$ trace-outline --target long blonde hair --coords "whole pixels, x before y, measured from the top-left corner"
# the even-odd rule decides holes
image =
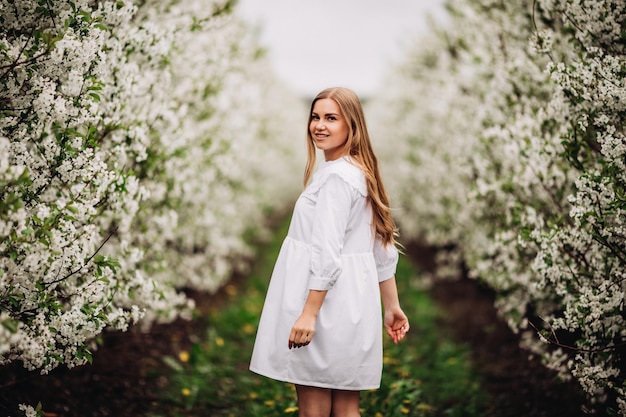
[[[346,120],[349,131],[347,140],[344,145],[343,154],[351,157],[352,161],[361,168],[365,175],[368,193],[368,198],[373,208],[373,221],[377,235],[379,235],[385,245],[394,244],[397,233],[397,229],[391,214],[388,195],[382,182],[378,166],[378,161],[373,151],[360,100],[354,92],[346,88],[336,87],[323,90],[312,101],[307,124],[307,162],[304,175],[304,184],[306,188],[315,167],[316,157],[316,148],[310,131],[313,109],[316,102],[321,99],[331,99],[336,102],[339,107],[342,116]]]

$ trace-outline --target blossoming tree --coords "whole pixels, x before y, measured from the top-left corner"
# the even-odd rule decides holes
[[[245,237],[262,233],[264,216],[276,200],[286,202],[300,184],[284,172],[293,169],[293,148],[299,144],[288,138],[302,114],[299,101],[283,90],[272,77],[262,51],[231,12],[231,1],[90,1],[84,0],[22,1],[0,0],[0,365],[19,360],[28,368],[45,373],[62,363],[70,367],[90,362],[95,337],[106,328],[124,330],[137,321],[147,328],[152,322],[189,315],[193,304],[181,290],[187,288],[214,291],[251,253]],[[280,111],[281,124],[268,124]]]
[[[537,354],[564,378],[575,377],[593,401],[625,416],[626,280],[626,140],[624,129],[626,110],[626,3],[619,1],[542,0],[515,2],[497,2],[489,0],[449,1],[450,22],[423,41],[396,72],[385,97],[373,104],[381,115],[373,128],[377,136],[398,145],[387,158],[394,183],[390,185],[404,234],[443,248],[441,254],[450,265],[466,262],[472,276],[482,279],[497,291],[497,307],[514,331],[522,332],[523,344]],[[405,150],[400,162],[398,149]]]

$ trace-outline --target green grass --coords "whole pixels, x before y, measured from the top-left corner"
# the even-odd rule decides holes
[[[230,301],[226,306],[212,312],[206,320],[208,327],[205,334],[193,336],[197,339],[189,352],[180,352],[179,357],[166,357],[162,360],[170,367],[167,377],[167,385],[159,396],[161,400],[148,415],[152,417],[208,415],[218,417],[246,417],[297,416],[297,402],[293,386],[256,375],[247,369],[266,289],[277,254],[288,225],[285,221],[275,233],[273,241],[264,246],[250,276],[240,288],[229,286]],[[468,350],[443,336],[438,324],[438,318],[442,313],[433,303],[425,292],[412,285],[418,273],[406,258],[401,258],[398,269],[397,279],[402,305],[411,322],[411,331],[407,339],[395,346],[385,334],[385,352],[383,378],[380,390],[363,392],[361,401],[362,415],[376,417],[417,416],[478,416],[486,403],[486,395],[481,390],[478,376],[472,369],[468,357]]]

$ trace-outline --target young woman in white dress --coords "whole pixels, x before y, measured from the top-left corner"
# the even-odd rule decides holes
[[[305,189],[296,202],[288,234],[283,243],[272,275],[258,329],[250,366],[252,371],[271,378],[295,384],[297,393],[300,417],[359,417],[360,390],[379,388],[382,370],[382,327],[396,344],[404,338],[409,329],[408,319],[400,307],[395,279],[398,252],[395,246],[396,227],[390,213],[388,197],[379,174],[378,163],[370,142],[361,104],[355,93],[345,88],[330,88],[319,93],[312,102],[307,132],[308,158],[304,177]],[[323,151],[325,159],[315,171],[316,148]]]

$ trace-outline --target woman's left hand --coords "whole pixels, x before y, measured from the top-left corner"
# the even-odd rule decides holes
[[[397,307],[390,310],[385,310],[384,321],[385,329],[395,344],[404,339],[410,328],[407,316],[405,314],[399,307]]]

